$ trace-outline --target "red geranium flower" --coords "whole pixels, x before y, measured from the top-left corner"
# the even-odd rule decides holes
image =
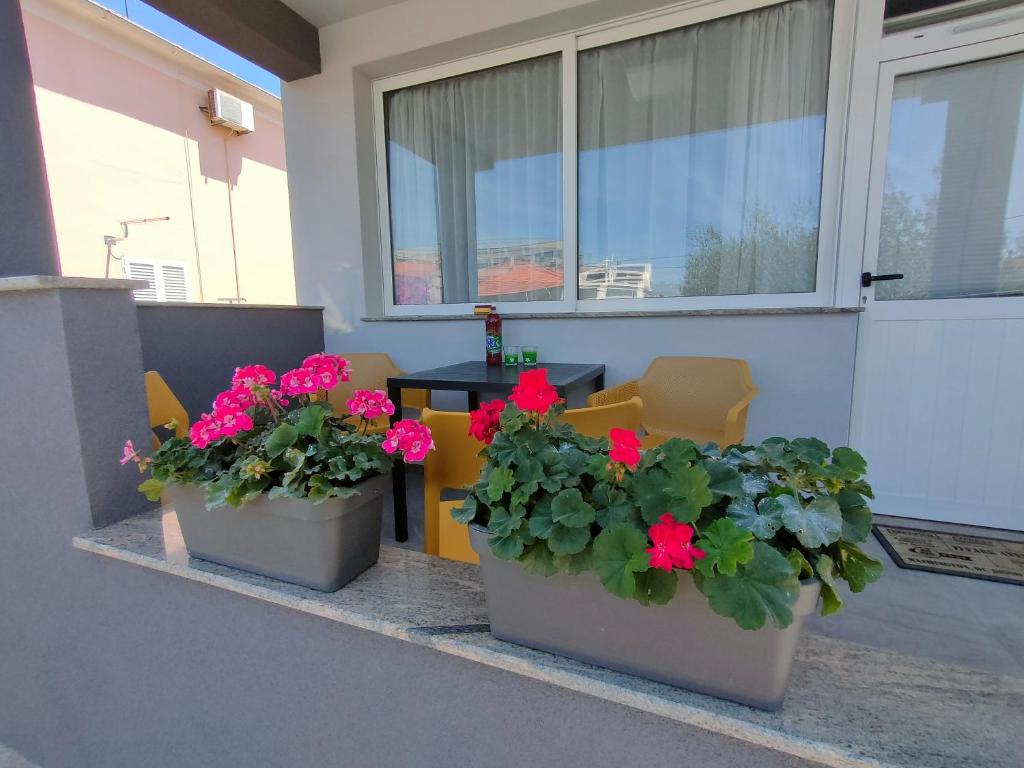
[[[500,426],[500,415],[506,404],[504,400],[494,400],[481,404],[479,408],[470,413],[470,426],[468,434],[487,445],[491,444]]]
[[[674,568],[693,569],[695,560],[706,558],[706,553],[695,546],[691,542],[694,530],[691,525],[677,522],[669,512],[659,518],[660,522],[650,526],[649,533],[653,546],[645,550],[649,555],[649,566],[671,572]]]
[[[609,455],[610,460],[626,465],[629,469],[635,469],[641,458],[640,449],[641,442],[636,433],[630,430],[619,428],[612,428],[609,434],[612,445]]]
[[[516,386],[508,399],[522,410],[543,415],[560,399],[555,388],[548,383],[546,369],[540,368],[522,373]]]

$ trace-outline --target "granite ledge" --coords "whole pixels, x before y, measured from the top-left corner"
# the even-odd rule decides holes
[[[70,277],[55,275],[29,275],[23,276],[4,277],[0,278],[0,293],[7,292],[19,292],[60,289],[115,290],[131,290],[147,287],[146,281],[136,280],[80,277]]]
[[[379,563],[337,593],[325,594],[188,557],[173,510],[156,510],[74,538],[75,548],[181,577],[446,653],[834,768],[968,768],[982,759],[987,768],[1019,768],[1024,745],[1019,726],[1024,708],[1024,680],[988,674],[806,633],[797,655],[786,703],[781,713],[765,712],[493,639],[489,632],[478,568],[384,545]]]

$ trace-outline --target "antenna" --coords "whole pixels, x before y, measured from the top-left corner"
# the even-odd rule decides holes
[[[113,254],[113,246],[129,237],[128,225],[132,224],[145,224],[170,220],[169,216],[124,220],[119,222],[123,235],[119,237],[104,234],[103,241],[107,249],[106,255],[105,272],[105,278],[110,278],[110,263],[111,259],[118,260],[122,258]]]

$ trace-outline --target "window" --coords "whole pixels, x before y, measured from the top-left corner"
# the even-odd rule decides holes
[[[166,302],[189,302],[189,296],[187,274],[187,266],[184,262],[168,261],[143,261],[125,258],[123,263],[126,278],[147,281],[148,287],[133,291],[136,300]]]
[[[562,228],[561,63],[558,55],[551,55],[387,93],[384,100],[394,304],[399,306],[561,300],[564,288]]]
[[[846,81],[829,94],[834,28],[842,28],[844,45],[851,45],[852,8],[826,0],[723,0],[589,31],[374,82],[385,312],[398,315],[454,313],[478,302],[497,303],[502,312],[781,306],[819,306],[832,302],[834,258],[833,210],[823,211],[823,194],[837,195],[842,137],[826,128],[826,116],[842,108]]]
[[[1024,54],[1017,54],[896,77],[894,87],[879,239],[878,272],[905,274],[902,280],[878,283],[875,288],[876,301],[964,298],[988,298],[1024,295]]]

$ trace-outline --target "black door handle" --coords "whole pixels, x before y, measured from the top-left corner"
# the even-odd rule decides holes
[[[878,275],[874,275],[870,272],[863,272],[861,278],[861,283],[862,287],[869,287],[873,282],[882,281],[899,280],[904,279],[904,273],[895,273]]]

